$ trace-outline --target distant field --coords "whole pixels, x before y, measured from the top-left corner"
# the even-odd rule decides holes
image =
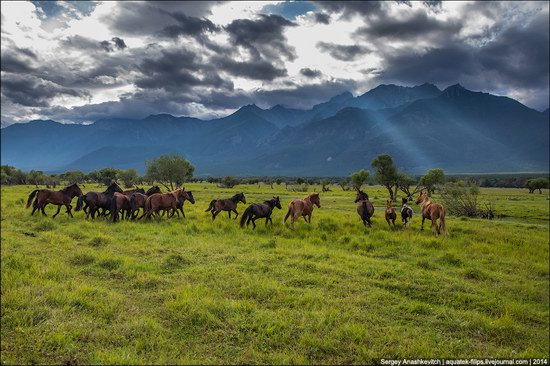
[[[380,187],[365,188],[376,208],[372,229],[365,229],[355,211],[354,194],[332,186],[332,192],[321,193],[321,209],[315,209],[311,226],[299,221],[294,232],[281,224],[289,200],[305,196],[304,192],[288,192],[284,186],[242,185],[229,190],[198,183],[185,186],[195,194],[196,205],[185,204],[187,218],[166,221],[109,223],[102,220],[86,221],[80,211],[71,219],[62,211],[56,219],[51,218],[55,208],[48,206],[49,217],[32,216],[23,206],[34,186],[1,187],[1,363],[126,363],[314,363],[367,363],[377,358],[410,357],[549,357],[549,192],[528,194],[526,189],[481,189],[481,201],[494,201],[497,214],[507,215],[503,220],[489,221],[450,217],[447,222],[449,237],[435,239],[428,230],[421,232],[417,205],[411,230],[390,230],[382,216],[387,193]],[[213,223],[205,210],[211,198],[226,197],[242,190],[250,203],[281,195],[283,210],[275,210],[273,227],[243,230],[223,212]],[[101,190],[96,186],[86,185],[82,191]],[[240,214],[246,206],[239,205]]]

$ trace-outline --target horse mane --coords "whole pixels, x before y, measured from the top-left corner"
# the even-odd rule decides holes
[[[74,183],[70,185],[59,191],[65,194],[73,187],[76,186],[76,183]]]

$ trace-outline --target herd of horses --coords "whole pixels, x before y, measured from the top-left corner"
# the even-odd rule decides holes
[[[116,183],[111,183],[104,192],[88,192],[84,194],[76,183],[61,190],[37,189],[31,192],[27,200],[26,209],[33,205],[32,216],[38,209],[44,216],[46,204],[58,205],[54,218],[59,214],[61,207],[65,206],[67,214],[72,218],[72,199],[78,197],[75,211],[85,211],[86,218],[105,217],[115,222],[121,219],[132,220],[149,219],[166,215],[169,219],[180,212],[185,219],[184,206],[185,200],[195,205],[195,200],[191,191],[186,191],[182,186],[170,192],[162,193],[158,186],[154,186],[146,191],[142,188],[123,191]],[[442,205],[431,201],[426,192],[421,191],[416,200],[416,204],[420,205],[422,218],[421,230],[424,230],[424,222],[427,218],[432,224],[432,231],[436,236],[447,233],[445,222],[445,210]],[[302,216],[306,223],[311,223],[312,213],[315,206],[321,207],[319,193],[311,193],[302,199],[296,199],[289,203],[287,212],[284,218],[284,224],[290,217],[290,223],[293,230],[296,223]],[[265,225],[273,224],[271,217],[274,208],[282,209],[279,197],[274,197],[261,203],[253,203],[244,210],[240,222],[241,227],[248,226],[251,222],[255,230],[257,219],[265,218]],[[245,194],[241,192],[227,199],[215,199],[211,201],[205,212],[210,212],[213,221],[221,211],[227,211],[230,219],[233,212],[235,221],[239,214],[236,209],[239,202],[246,204]],[[357,205],[357,212],[365,226],[372,227],[371,219],[374,214],[374,207],[366,193],[358,189],[355,201]],[[400,211],[403,227],[410,227],[413,210],[408,204],[412,197],[403,198]],[[397,214],[392,206],[393,200],[388,200],[384,213],[385,219],[390,227],[394,227]]]

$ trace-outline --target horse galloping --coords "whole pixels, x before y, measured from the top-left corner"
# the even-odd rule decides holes
[[[423,230],[424,220],[429,218],[432,222],[432,234],[435,233],[437,238],[441,233],[441,229],[443,235],[446,235],[447,233],[445,221],[445,211],[444,207],[440,204],[434,203],[427,198],[427,193],[421,191],[419,195],[416,200],[416,204],[419,204],[421,207],[422,219],[422,223],[421,230]],[[439,225],[437,225],[437,221],[439,218]]]
[[[71,217],[73,217],[71,210],[72,208],[71,202],[74,197],[81,197],[83,194],[79,186],[75,183],[59,191],[54,191],[47,189],[37,189],[30,193],[25,207],[29,208],[34,197],[37,196],[33,203],[33,209],[31,215],[33,215],[36,210],[40,210],[44,216],[46,216],[45,209],[46,205],[51,203],[58,206],[56,213],[53,215],[54,219],[60,212],[61,206],[65,205],[67,214]]]
[[[395,221],[397,217],[395,210],[392,206],[392,200],[390,199],[388,200],[387,201],[387,206],[385,210],[385,218],[387,222],[391,229],[393,223],[393,228],[395,228]],[[390,223],[391,220],[391,225]]]
[[[373,226],[370,219],[373,215],[374,211],[374,207],[370,201],[368,195],[364,192],[358,189],[357,193],[356,198],[354,202],[357,203],[357,212],[361,218],[364,225],[369,227]]]
[[[122,193],[122,189],[115,183],[113,181],[104,192],[88,192],[80,197],[77,202],[76,211],[83,209],[86,213],[86,217],[87,219],[90,215],[93,221],[95,218],[95,214],[98,213],[99,209],[103,209],[102,215],[105,216],[106,212],[111,210],[113,196],[115,192]],[[85,211],[87,207],[88,211]]]
[[[185,194],[184,188],[179,188],[171,192],[165,193],[156,193],[148,197],[145,203],[145,207],[144,207],[146,219],[151,218],[152,215],[159,216],[160,210],[171,210],[172,212],[168,216],[170,219],[174,214],[177,207],[177,203],[181,196]]]
[[[303,216],[305,221],[310,224],[311,220],[312,213],[315,204],[320,209],[320,198],[318,193],[311,193],[303,199],[295,199],[289,204],[287,213],[285,216],[283,223],[286,223],[286,221],[291,215],[291,226],[294,231],[294,223],[298,220],[300,216]]]
[[[236,220],[239,214],[236,210],[237,204],[241,202],[246,205],[246,199],[244,193],[241,192],[228,199],[220,199],[212,200],[209,205],[205,212],[211,212],[212,216],[212,220],[215,220],[216,216],[222,211],[228,211],[229,218],[231,218],[231,212],[234,212],[236,214],[235,219]]]
[[[131,190],[120,192],[115,192],[111,201],[111,207],[110,212],[112,221],[115,222],[118,220],[119,212],[122,211],[121,219],[130,219],[131,213],[132,212],[130,199],[132,195],[137,194],[145,194],[144,188],[139,188]]]
[[[271,216],[274,207],[277,207],[278,209],[282,209],[279,197],[277,196],[270,200],[265,201],[262,203],[254,203],[249,206],[243,213],[240,223],[241,228],[243,229],[245,222],[248,228],[249,223],[252,222],[254,230],[256,228],[255,221],[260,218],[266,218],[265,226],[267,226],[268,222],[271,222],[271,226],[273,223]]]
[[[147,192],[143,193],[134,192],[130,197],[130,215],[132,220],[135,220],[137,218],[140,209],[144,209],[145,203],[147,198],[153,194],[162,192],[158,186],[152,186]],[[145,214],[145,210],[142,215],[138,218],[141,219]]]
[[[403,227],[410,227],[413,214],[413,209],[409,206],[408,205],[408,199],[406,198],[402,198],[402,204],[401,211],[400,209],[402,219]]]

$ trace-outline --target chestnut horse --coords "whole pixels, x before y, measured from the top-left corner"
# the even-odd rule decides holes
[[[423,230],[424,220],[428,219],[432,221],[432,233],[435,233],[437,238],[441,233],[441,229],[443,235],[446,235],[447,233],[445,221],[445,211],[444,207],[440,204],[434,203],[429,200],[427,193],[421,192],[416,200],[416,204],[419,204],[421,207],[422,219],[422,223],[421,230]],[[437,224],[437,219],[441,220],[439,226]]]
[[[71,217],[73,217],[71,211],[72,207],[71,202],[74,197],[79,197],[83,195],[82,191],[76,183],[75,183],[59,191],[54,191],[46,189],[39,189],[32,191],[27,200],[26,208],[29,208],[34,197],[36,196],[33,205],[33,209],[31,215],[33,215],[36,210],[40,210],[43,215],[47,216],[44,210],[47,204],[58,205],[57,212],[53,215],[54,219],[60,212],[61,206],[65,205],[67,214]]]
[[[385,210],[385,218],[387,222],[391,229],[393,223],[393,227],[395,228],[395,221],[397,217],[395,210],[392,206],[392,200],[390,199],[391,200],[387,200],[387,206]],[[391,220],[391,225],[390,223]]]
[[[305,221],[310,224],[311,220],[312,213],[315,204],[320,209],[320,198],[318,193],[311,193],[303,199],[296,199],[291,202],[288,207],[288,210],[283,222],[286,223],[286,221],[291,215],[291,226],[294,231],[294,223],[298,220],[300,216],[303,216]]]
[[[121,219],[127,218],[127,221],[130,217],[131,211],[131,203],[130,199],[133,194],[145,194],[144,188],[137,188],[137,189],[126,191],[120,192],[122,193],[116,192],[114,193],[113,198],[111,202],[111,207],[110,211],[111,219],[115,223],[118,219],[119,211],[124,211],[121,216]]]
[[[215,220],[216,216],[222,211],[228,211],[229,218],[231,218],[231,212],[235,212],[236,216],[235,217],[235,221],[239,214],[236,210],[237,204],[241,202],[246,205],[246,199],[244,193],[241,192],[228,199],[222,199],[212,200],[209,205],[209,207],[204,211],[206,212],[210,211],[212,215],[212,220]]]
[[[160,210],[173,210],[167,218],[171,218],[174,214],[177,207],[178,200],[182,197],[188,196],[187,195],[183,188],[179,188],[171,192],[165,193],[156,193],[148,197],[145,203],[145,218],[151,218],[152,214],[158,215]]]
[[[370,201],[368,195],[364,192],[360,190],[357,190],[356,198],[354,202],[357,203],[357,212],[361,218],[364,225],[371,227],[371,221],[370,219],[373,215],[374,211],[374,207]]]
[[[144,208],[147,197],[151,196],[153,194],[162,192],[158,186],[152,186],[147,192],[143,193],[138,193],[134,192],[130,197],[130,205],[131,213],[130,215],[132,220],[136,219],[140,209]],[[144,212],[140,218],[144,216],[145,212]]]

